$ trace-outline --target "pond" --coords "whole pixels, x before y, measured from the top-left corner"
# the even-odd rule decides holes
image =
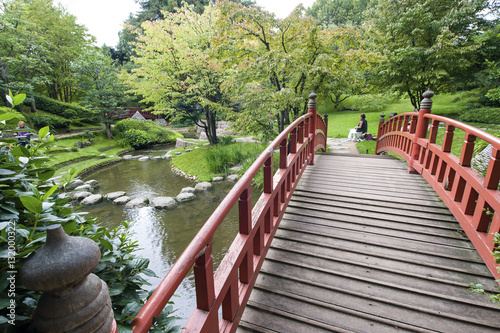
[[[213,187],[209,191],[202,193],[198,192],[196,201],[179,204],[174,210],[157,210],[151,207],[128,209],[106,200],[100,204],[93,206],[82,207],[81,211],[88,212],[90,217],[96,217],[100,219],[99,224],[109,227],[119,226],[122,221],[130,221],[134,240],[137,240],[141,249],[138,255],[150,259],[150,267],[160,278],[148,279],[153,287],[157,286],[183,251],[215,209],[230,190],[234,184],[228,181],[212,183]],[[147,161],[125,160],[119,163],[99,170],[89,176],[85,180],[94,179],[98,181],[100,186],[100,192],[104,194],[117,191],[124,191],[132,198],[138,197],[177,196],[182,188],[189,186],[193,187],[197,183],[174,174],[171,170],[170,162],[166,160],[151,160]],[[215,235],[213,243],[214,268],[218,266],[233,240],[238,230],[238,219],[237,210],[233,209]],[[191,272],[178,289],[173,300],[177,309],[176,315],[182,318],[178,324],[184,325],[195,307],[194,277]],[[132,155],[160,156],[173,149],[170,145],[133,152]],[[256,190],[253,194],[253,202],[259,196]]]

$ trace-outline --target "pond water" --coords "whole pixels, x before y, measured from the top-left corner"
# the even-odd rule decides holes
[[[212,183],[213,187],[205,193],[197,193],[197,200],[181,204],[173,210],[159,210],[149,207],[134,209],[126,209],[122,206],[115,205],[106,200],[99,205],[84,207],[80,211],[88,212],[90,217],[96,217],[100,219],[99,224],[109,227],[119,226],[122,221],[130,221],[134,240],[137,240],[141,249],[138,255],[150,259],[150,268],[160,277],[149,279],[149,283],[156,287],[198,231],[235,183],[225,181],[217,183]],[[170,162],[166,160],[151,160],[143,162],[135,160],[126,160],[119,163],[99,170],[89,176],[85,180],[94,179],[98,181],[100,186],[100,192],[104,194],[117,191],[125,191],[131,198],[142,197],[169,196],[173,197],[177,196],[182,188],[189,186],[194,187],[196,183],[174,174],[171,170]],[[214,266],[217,267],[231,244],[238,230],[238,219],[237,210],[233,209],[214,236],[213,247]],[[184,325],[195,306],[194,276],[190,273],[175,293],[179,296],[173,298],[177,310],[175,314],[182,318],[178,323]],[[130,154],[152,156],[160,156],[173,149],[170,145],[146,150],[137,151]],[[258,196],[257,192],[252,192],[254,201]]]

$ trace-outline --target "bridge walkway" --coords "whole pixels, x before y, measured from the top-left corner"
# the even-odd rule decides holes
[[[316,156],[315,165],[307,168],[295,192],[266,258],[239,326],[238,332],[452,332],[500,332],[500,307],[490,302],[487,296],[471,292],[468,288],[469,282],[480,283],[487,289],[498,291],[498,285],[455,219],[433,190],[419,174],[407,174],[405,163],[388,156],[337,154],[324,153]]]

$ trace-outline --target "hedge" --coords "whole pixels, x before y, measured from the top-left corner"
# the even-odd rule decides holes
[[[141,121],[128,118],[129,119],[124,119],[116,123],[114,130],[117,136],[125,139],[133,148],[138,149],[145,148],[157,144],[173,142],[178,138],[182,138],[182,135],[176,132],[167,129],[151,121]]]
[[[78,105],[61,102],[57,100],[43,96],[35,95],[35,99],[36,107],[41,110],[70,119],[78,121],[82,121],[88,123],[99,123],[99,118],[96,114],[89,110],[83,107]]]

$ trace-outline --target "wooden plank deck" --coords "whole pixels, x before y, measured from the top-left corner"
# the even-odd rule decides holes
[[[320,154],[302,177],[270,249],[240,323],[238,332],[451,332],[500,332],[500,308],[483,295],[473,293],[467,289],[470,282],[480,283],[494,291],[498,285],[450,212],[420,175],[408,174],[404,163],[389,157],[336,154]]]

